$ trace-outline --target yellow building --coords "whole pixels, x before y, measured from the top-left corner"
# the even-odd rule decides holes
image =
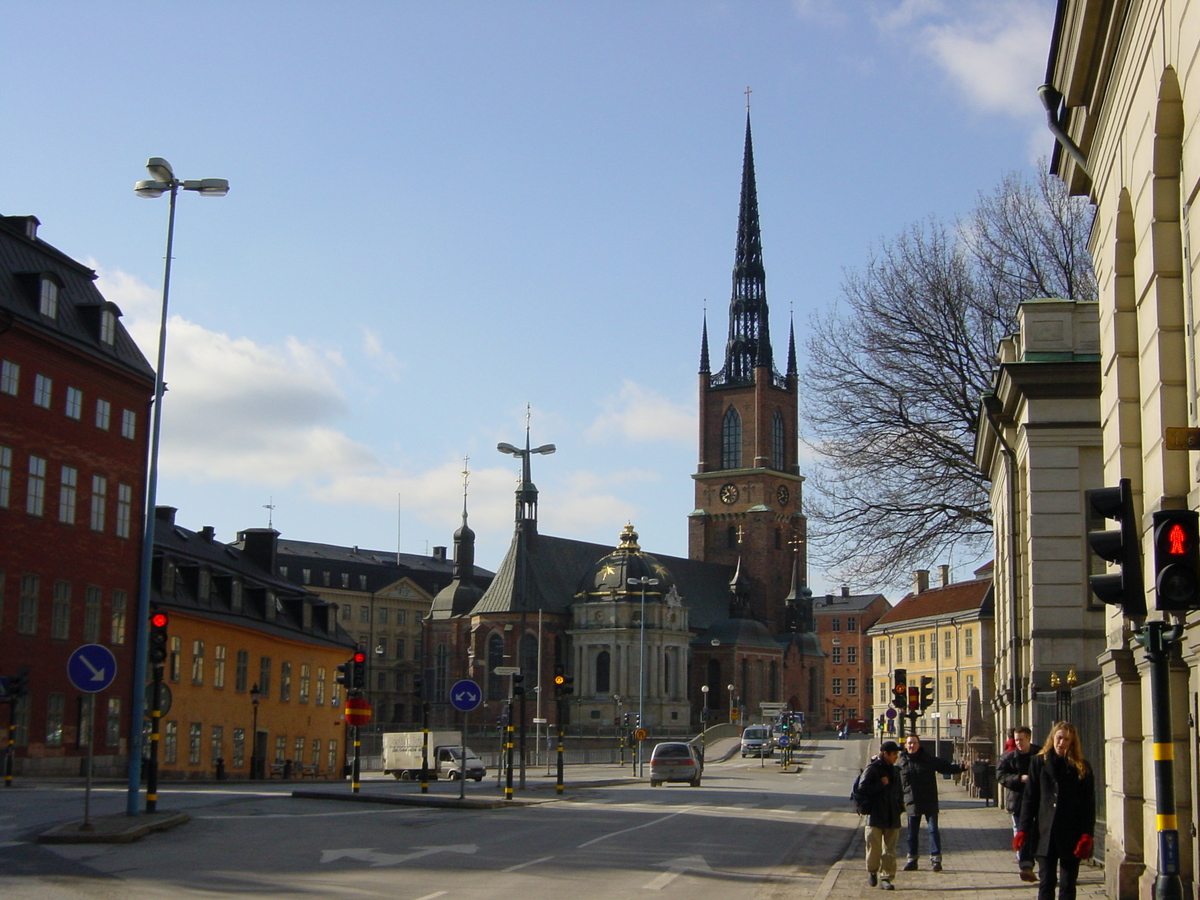
[[[990,717],[990,702],[993,692],[993,594],[990,565],[978,573],[986,576],[950,585],[947,566],[942,567],[941,586],[930,588],[928,570],[916,571],[914,590],[886,613],[867,631],[873,648],[875,708],[886,710],[893,703],[896,672],[903,669],[911,695],[914,686],[919,694],[924,677],[932,690],[928,703],[915,721],[904,720],[904,733],[915,733],[930,739],[973,738],[968,732],[968,700],[977,689],[980,713]],[[885,718],[885,729],[898,730],[899,720]]]

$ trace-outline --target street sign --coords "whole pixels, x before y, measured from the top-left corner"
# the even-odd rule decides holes
[[[450,702],[458,711],[467,712],[473,710],[478,707],[482,699],[482,693],[479,685],[468,678],[455,682],[450,691]]]
[[[347,724],[354,726],[367,725],[372,717],[372,710],[369,702],[362,698],[356,697],[351,697],[346,700],[345,716]]]
[[[172,703],[172,693],[169,685],[165,683],[161,683],[159,688],[160,706],[160,717],[165,715],[170,711]],[[153,696],[153,682],[148,682],[145,686],[144,717],[148,719],[152,718]]]
[[[740,709],[735,707],[731,711],[730,715],[732,720],[737,721],[740,717]]]
[[[647,730],[639,728],[635,731],[634,736],[637,741],[644,741],[647,737]]]
[[[897,715],[896,708],[888,707],[885,712],[886,717],[890,720],[895,719]]]
[[[498,676],[508,676],[521,674],[521,668],[518,666],[498,666],[493,668],[493,673]]]
[[[76,649],[68,658],[67,670],[70,681],[75,688],[86,693],[93,693],[105,690],[114,680],[116,672],[116,660],[109,648],[96,644],[87,644]]]
[[[782,712],[785,708],[787,704],[780,702],[760,702],[760,708],[763,713],[778,712]]]

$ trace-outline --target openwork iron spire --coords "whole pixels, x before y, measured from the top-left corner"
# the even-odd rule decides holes
[[[749,111],[747,117],[741,194],[729,329],[723,380],[727,382],[748,382],[754,380],[754,370],[760,366],[773,367],[773,357],[770,343],[761,238],[753,157]]]

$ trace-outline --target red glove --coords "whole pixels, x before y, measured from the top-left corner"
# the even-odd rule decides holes
[[[1080,838],[1074,851],[1074,855],[1079,859],[1087,859],[1092,855],[1093,845],[1093,836],[1085,834]]]
[[[1020,851],[1026,838],[1026,832],[1022,831],[1019,831],[1014,834],[1012,842],[1013,849],[1016,853]]]

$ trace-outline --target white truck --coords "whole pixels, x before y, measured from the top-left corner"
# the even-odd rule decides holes
[[[391,774],[398,780],[415,780],[421,777],[422,761],[423,731],[387,733],[383,735],[383,762],[384,774]],[[459,733],[451,731],[444,732],[430,731],[428,737],[428,776],[431,781],[440,778],[456,780],[464,773],[464,752]],[[465,749],[465,777],[480,782],[486,774],[486,769],[477,755],[469,747]]]

